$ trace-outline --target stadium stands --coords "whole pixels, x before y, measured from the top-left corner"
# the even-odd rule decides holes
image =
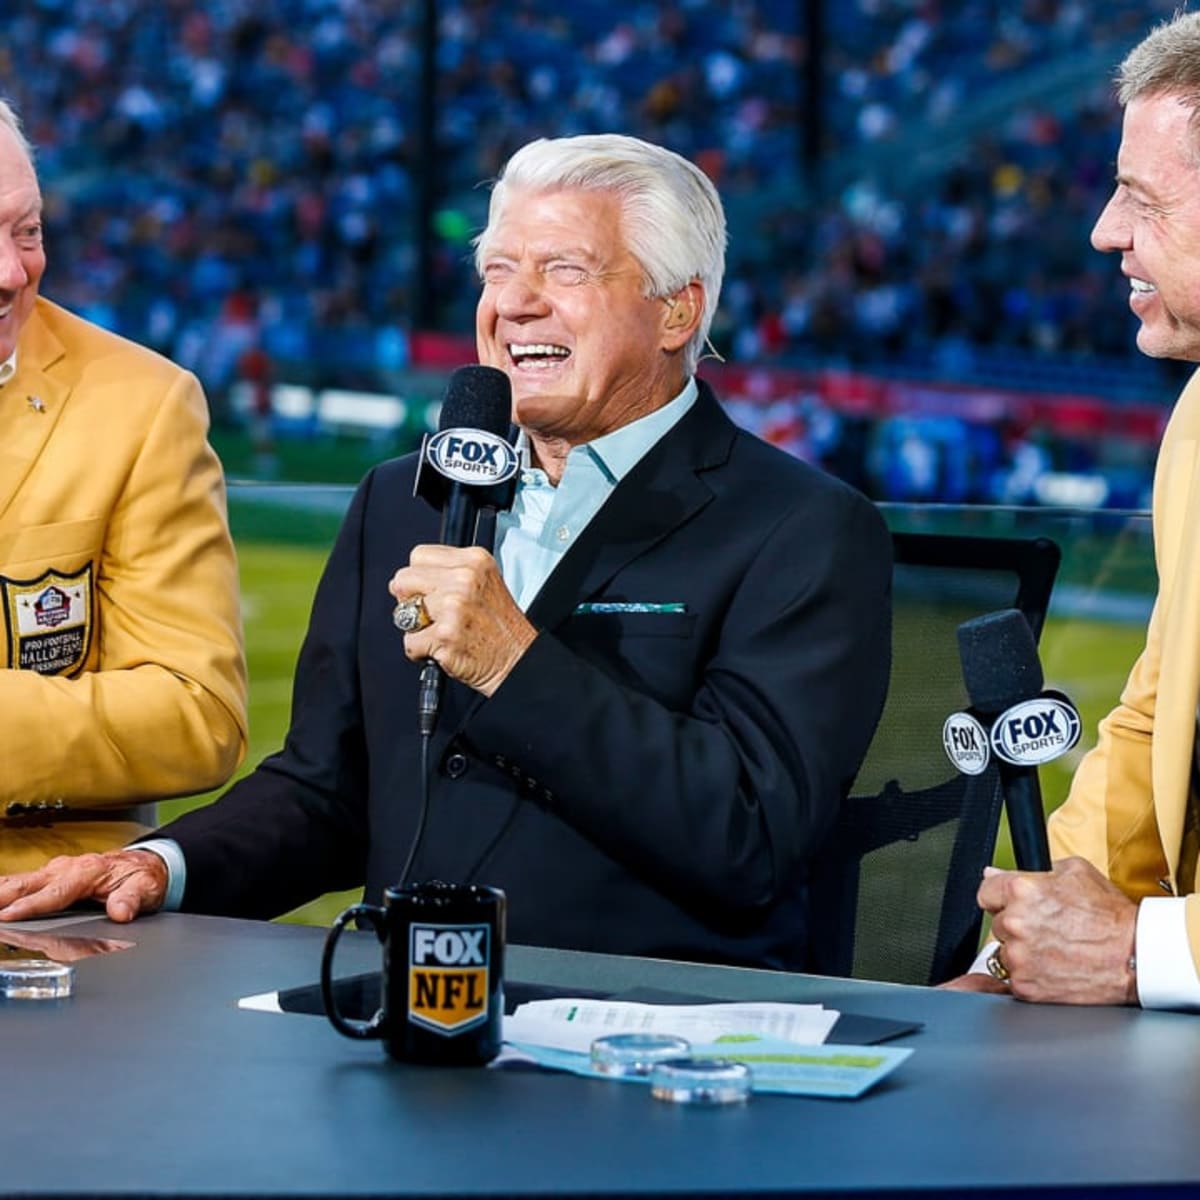
[[[3,17],[0,82],[24,114],[47,189],[51,296],[196,368],[222,417],[235,382],[260,380],[263,355],[276,381],[325,392],[397,393],[426,329],[412,330],[418,179],[438,169],[432,329],[467,332],[474,293],[468,241],[482,221],[485,181],[514,147],[534,136],[617,129],[666,143],[699,161],[717,180],[731,213],[730,275],[714,338],[730,360],[1103,395],[1125,402],[1168,401],[1175,385],[1170,370],[1137,357],[1115,267],[1090,250],[1086,237],[1110,184],[1118,127],[1107,81],[1112,63],[1175,0],[960,0],[825,0],[819,47],[805,40],[814,23],[804,0],[679,0],[675,3],[438,0],[437,163],[417,160],[421,5],[344,0],[36,0]],[[816,64],[824,74],[820,114],[808,110],[805,73]],[[820,116],[822,160],[805,162],[805,124]]]

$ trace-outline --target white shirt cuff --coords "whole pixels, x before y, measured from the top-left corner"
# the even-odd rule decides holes
[[[180,911],[186,880],[186,863],[180,846],[173,839],[155,838],[139,842],[126,848],[151,851],[165,863],[168,875],[168,885],[160,911]]]
[[[968,973],[990,974],[986,966],[987,960],[1000,943],[996,940],[992,940],[984,945],[970,967]]]
[[[1139,1002],[1143,1008],[1180,1009],[1200,1009],[1200,982],[1190,948],[1185,919],[1187,901],[1183,898],[1155,897],[1144,899],[1139,903],[1135,941],[1137,986]]]

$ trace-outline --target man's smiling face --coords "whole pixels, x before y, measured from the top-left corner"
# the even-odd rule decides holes
[[[481,249],[482,290],[475,317],[479,361],[504,370],[512,381],[515,422],[535,437],[580,445],[622,426],[669,401],[684,384],[677,355],[667,355],[666,304],[644,294],[645,274],[627,247],[622,231],[620,202],[613,193],[577,189],[536,192],[512,190],[497,221],[487,230]]]
[[[1093,229],[1091,242],[1096,249],[1121,253],[1121,270],[1130,282],[1129,305],[1142,322],[1137,337],[1138,348],[1150,356],[1200,361],[1200,143],[1190,123],[1194,109],[1171,94],[1153,94],[1132,100],[1125,111],[1115,190]]]
[[[0,361],[6,360],[15,349],[20,331],[33,309],[46,263],[42,240],[42,202],[35,172],[27,155],[12,130],[0,124]]]

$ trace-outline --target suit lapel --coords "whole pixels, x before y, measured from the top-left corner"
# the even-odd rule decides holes
[[[551,574],[527,610],[528,619],[541,628],[554,629],[572,615],[577,604],[603,587],[626,564],[642,554],[707,504],[713,494],[700,477],[702,471],[726,462],[737,430],[706,385],[698,380],[699,394],[694,405],[622,480]],[[460,683],[449,680],[443,704],[443,727],[451,738],[458,735],[483,698]],[[492,546],[480,533],[479,544]]]
[[[40,309],[35,309],[22,333],[19,343],[16,374],[0,391],[0,519],[5,514],[44,448],[63,410],[71,389],[46,375],[47,368],[64,354],[62,345],[42,320]]]
[[[621,481],[552,572],[528,609],[529,620],[540,627],[555,628],[571,615],[577,604],[602,589],[621,569],[690,518],[711,499],[711,492],[699,473],[726,460],[736,431],[705,384],[699,383],[700,393],[694,405]]]

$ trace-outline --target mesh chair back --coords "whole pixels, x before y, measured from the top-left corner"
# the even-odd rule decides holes
[[[984,866],[992,860],[1003,796],[994,762],[978,777],[958,773],[941,746],[945,717],[969,706],[958,654],[957,627],[967,619],[998,609],[1019,608],[1039,637],[1061,555],[1049,539],[999,539],[967,536],[895,533],[893,661],[889,692],[882,718],[858,777],[814,868],[811,884],[812,969],[819,973],[919,984],[939,983],[968,968],[978,946],[982,917],[974,899]]]

